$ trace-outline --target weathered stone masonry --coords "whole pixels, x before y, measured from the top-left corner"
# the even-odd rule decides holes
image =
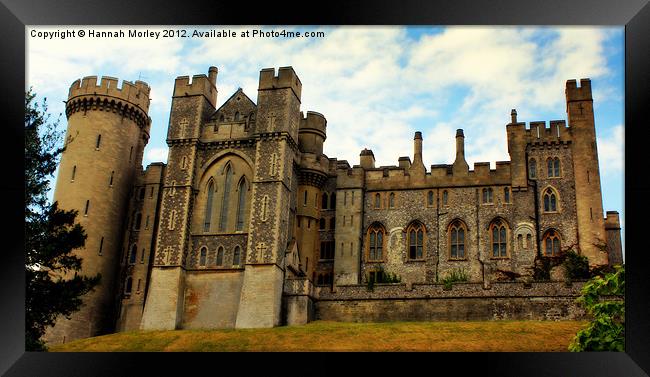
[[[48,340],[54,343],[116,331],[148,329],[268,327],[301,324],[316,319],[351,321],[509,319],[578,319],[585,315],[574,303],[582,282],[533,281],[534,267],[570,248],[588,257],[591,266],[622,263],[618,213],[609,211],[603,216],[590,79],[566,81],[567,121],[521,123],[514,109],[506,129],[510,161],[497,161],[495,170],[486,162],[476,162],[471,170],[465,159],[465,133],[458,129],[454,163],[424,166],[421,147],[428,136],[416,131],[413,141],[413,156],[400,156],[395,166],[376,166],[372,149],[361,151],[358,165],[324,155],[323,146],[327,138],[325,115],[300,109],[302,84],[292,67],[261,70],[256,102],[239,89],[217,107],[217,68],[210,67],[207,75],[183,76],[175,79],[167,138],[169,153],[167,164],[155,163],[142,170],[142,154],[149,137],[149,87],[144,82],[123,82],[119,89],[117,79],[88,77],[71,85],[67,107],[69,145],[62,158],[55,196],[63,208],[79,210],[88,239],[82,254],[86,274],[101,272],[105,279],[96,292],[85,297],[83,310],[48,331]],[[446,289],[442,281],[453,272],[466,274],[468,280]],[[397,277],[400,283],[381,283],[386,274]],[[609,252],[602,252],[598,244],[608,245]],[[564,280],[556,270],[551,279]]]

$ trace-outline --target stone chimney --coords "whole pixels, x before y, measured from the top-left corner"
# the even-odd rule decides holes
[[[453,164],[453,175],[467,175],[469,171],[469,167],[465,159],[464,146],[464,134],[462,129],[457,129],[456,136],[456,158]]]
[[[409,169],[409,174],[414,175],[412,174],[424,176],[426,170],[422,160],[422,134],[420,131],[416,131],[414,138],[414,158],[412,163]]]
[[[511,124],[516,124],[517,122],[517,113],[516,109],[512,109],[511,112]]]
[[[366,169],[370,169],[375,168],[375,159],[372,150],[365,148],[361,151],[360,156],[360,164],[362,168]]]

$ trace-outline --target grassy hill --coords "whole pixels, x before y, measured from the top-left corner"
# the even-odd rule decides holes
[[[569,343],[578,330],[588,323],[575,321],[494,321],[472,322],[402,322],[380,323],[349,323],[316,321],[303,326],[280,327],[265,329],[181,330],[171,331],[141,331],[120,333],[84,339],[50,347],[52,352],[109,351],[184,351],[201,352],[224,351],[464,351],[503,351],[507,352],[528,351],[553,351],[566,352]]]

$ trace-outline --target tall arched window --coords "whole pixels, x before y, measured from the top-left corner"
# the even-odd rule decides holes
[[[390,208],[394,208],[395,206],[395,194],[391,192],[389,196],[389,206]]]
[[[507,248],[508,244],[507,235],[507,224],[503,220],[499,219],[495,219],[490,225],[490,237],[492,248],[492,257],[507,257]]]
[[[434,195],[433,191],[429,191],[427,195],[427,202],[428,206],[433,206],[434,200]]]
[[[206,247],[202,247],[200,250],[199,262],[199,266],[206,266],[207,253],[207,249]]]
[[[134,244],[131,249],[129,257],[129,264],[133,265],[134,264],[136,263],[137,251],[137,245]]]
[[[529,161],[529,178],[532,179],[536,179],[536,172],[537,168],[536,163],[536,159],[532,158]]]
[[[332,193],[330,197],[330,204],[329,209],[335,209],[336,207],[336,193]]]
[[[136,216],[135,224],[134,229],[136,230],[140,230],[141,226],[142,218],[142,214],[140,213],[139,212]]]
[[[204,224],[204,229],[203,227],[204,232],[209,232],[211,224],[212,208],[213,198],[215,189],[214,188],[214,183],[211,179],[207,187],[206,198],[206,204]]]
[[[377,209],[381,208],[381,197],[379,193],[376,193],[375,196],[375,202],[374,206],[376,210]]]
[[[236,246],[234,250],[233,257],[233,266],[239,266],[241,261],[240,262],[241,256],[241,250],[239,246]]]
[[[548,187],[545,191],[544,189],[543,199],[544,207],[544,212],[556,212],[557,210],[557,196],[555,192],[552,188]]]
[[[225,231],[226,229],[228,217],[228,213],[230,201],[230,193],[232,181],[233,172],[231,167],[229,164],[226,168],[225,179],[222,202],[221,215],[219,225],[219,231]]]
[[[216,257],[216,265],[218,266],[222,266],[223,264],[224,249],[221,245],[218,249]]]
[[[559,234],[556,230],[552,229],[545,233],[543,238],[544,252],[545,256],[560,256],[560,241],[561,239]]]
[[[465,250],[465,237],[467,233],[467,229],[465,224],[461,220],[457,220],[452,221],[449,227],[448,231],[449,247],[450,259],[466,259]]]
[[[504,202],[506,203],[510,203],[510,189],[509,187],[505,187],[504,190]]]
[[[552,158],[548,157],[547,163],[548,177],[560,177],[560,161],[558,157]]]
[[[443,192],[443,197],[442,199],[443,205],[447,205],[448,203],[448,192],[449,191],[445,190]]]
[[[385,236],[385,229],[382,225],[378,223],[373,223],[369,228],[367,232],[367,261],[379,261],[383,260],[383,248]]]
[[[132,290],[132,278],[130,277],[128,277],[125,284],[125,293],[127,294],[131,294]]]
[[[238,112],[236,112],[234,116],[234,121],[239,121],[240,119],[240,113]]]
[[[407,229],[408,240],[409,250],[409,259],[422,259],[423,255],[424,235],[426,231],[423,224],[417,222],[413,222]]]
[[[239,194],[238,203],[237,217],[236,230],[238,231],[242,231],[244,227],[245,216],[246,200],[247,190],[248,192],[247,183],[245,177],[241,179],[238,189]]]
[[[322,209],[327,209],[328,207],[328,200],[329,198],[327,193],[323,193],[322,196],[321,201],[321,205]]]
[[[483,199],[483,203],[493,203],[493,192],[492,188],[483,188],[482,193]]]

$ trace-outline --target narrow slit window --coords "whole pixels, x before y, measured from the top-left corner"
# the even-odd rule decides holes
[[[241,250],[239,246],[236,246],[234,250],[233,257],[233,266],[239,266],[241,262],[240,260],[241,258]]]
[[[101,134],[99,134],[96,141],[96,150],[99,150],[101,142]]]
[[[87,216],[89,211],[89,202],[91,201],[87,200],[85,206],[84,215]]]
[[[114,175],[114,171],[112,171],[110,177],[109,182],[109,186],[112,186],[113,184]]]
[[[103,250],[104,238],[105,237],[101,237],[99,248],[99,255],[102,255]]]
[[[74,181],[76,173],[76,165],[74,165],[73,168],[72,172],[71,181]]]

